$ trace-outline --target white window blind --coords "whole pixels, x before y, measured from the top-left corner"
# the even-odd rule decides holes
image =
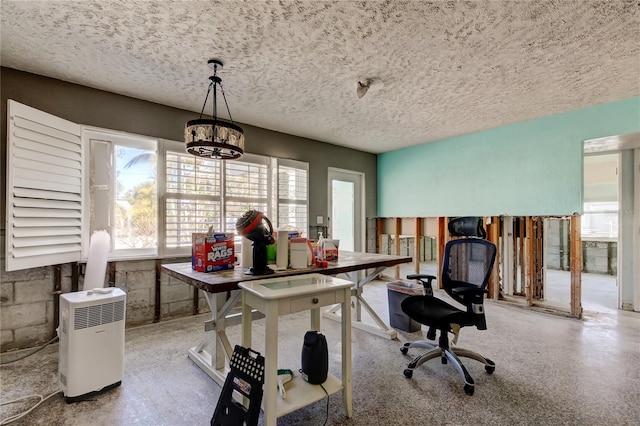
[[[246,154],[241,160],[225,161],[224,203],[225,207],[225,232],[236,232],[235,225],[238,219],[248,210],[253,209],[261,211],[270,217],[269,204],[269,192],[270,188],[269,175],[269,158]]]
[[[277,220],[278,226],[291,225],[302,231],[306,236],[308,232],[308,164],[291,160],[285,160],[277,159],[277,174],[278,178],[277,189],[277,203],[278,215]]]
[[[83,188],[83,150],[81,140],[81,126],[19,103],[8,100],[7,160],[7,225],[6,248],[6,270],[11,271],[80,260],[82,246]]]
[[[191,247],[192,232],[206,232],[211,225],[215,231],[222,229],[221,216],[221,194],[222,164],[220,160],[198,158],[184,152],[167,151],[165,158],[166,167],[165,186],[165,246],[168,251],[175,251],[181,247]]]

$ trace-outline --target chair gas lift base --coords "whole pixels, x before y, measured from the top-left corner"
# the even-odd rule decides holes
[[[446,244],[442,272],[442,282],[444,290],[456,301],[467,309],[463,310],[433,296],[432,282],[437,277],[423,274],[408,275],[406,279],[416,279],[421,281],[424,287],[424,295],[410,296],[403,300],[401,307],[404,313],[412,319],[429,327],[426,335],[427,339],[435,341],[436,333],[440,329],[438,344],[423,340],[405,343],[400,350],[405,356],[412,347],[427,350],[415,357],[403,372],[406,378],[412,378],[414,369],[431,359],[440,357],[442,364],[451,363],[462,377],[464,381],[464,392],[473,396],[475,383],[459,357],[470,358],[483,363],[488,374],[495,372],[495,362],[473,351],[456,347],[451,348],[447,333],[451,332],[455,335],[452,342],[456,344],[460,328],[467,326],[474,326],[480,330],[487,330],[483,302],[486,289],[496,256],[496,248],[494,244],[483,239],[486,235],[482,226],[482,218],[465,217],[454,219],[449,222],[449,231],[452,236],[468,237],[451,240]]]

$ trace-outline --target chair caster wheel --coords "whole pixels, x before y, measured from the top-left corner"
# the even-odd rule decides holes
[[[408,347],[402,347],[401,349],[400,347],[400,352],[404,355],[406,355],[408,352]]]
[[[414,370],[409,369],[405,369],[404,372],[403,371],[405,377],[410,379],[411,377],[412,379],[413,371]]]
[[[465,383],[464,389],[465,393],[470,396],[474,394],[474,386],[473,386],[466,384]]]
[[[492,374],[495,370],[495,366],[487,365],[485,365],[485,369],[488,374]]]

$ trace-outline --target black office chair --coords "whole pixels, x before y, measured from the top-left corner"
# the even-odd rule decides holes
[[[464,390],[469,396],[474,394],[474,381],[458,357],[465,357],[474,359],[485,364],[486,373],[492,374],[495,369],[495,363],[475,352],[455,347],[450,347],[448,333],[454,332],[453,344],[456,343],[460,327],[473,326],[480,330],[486,330],[486,324],[483,303],[484,296],[496,255],[496,245],[483,239],[485,234],[481,218],[464,217],[452,220],[449,224],[450,235],[466,237],[449,241],[445,246],[444,261],[442,273],[442,283],[445,290],[453,299],[465,306],[463,310],[433,296],[432,281],[437,278],[432,275],[416,274],[407,276],[407,279],[419,279],[424,285],[425,295],[407,297],[401,304],[402,311],[412,319],[429,327],[426,338],[435,341],[437,329],[441,333],[437,345],[427,341],[418,341],[406,344],[400,349],[405,356],[410,348],[419,348],[428,350],[413,359],[404,371],[405,377],[412,378],[413,370],[428,360],[439,357],[445,365],[449,360],[465,381]]]

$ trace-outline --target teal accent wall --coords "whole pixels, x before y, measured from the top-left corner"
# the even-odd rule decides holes
[[[640,131],[640,96],[624,100],[551,116],[480,132],[424,144],[378,155],[378,217],[426,217],[471,215],[486,216],[568,215],[582,212],[583,162],[583,144],[585,140]]]

